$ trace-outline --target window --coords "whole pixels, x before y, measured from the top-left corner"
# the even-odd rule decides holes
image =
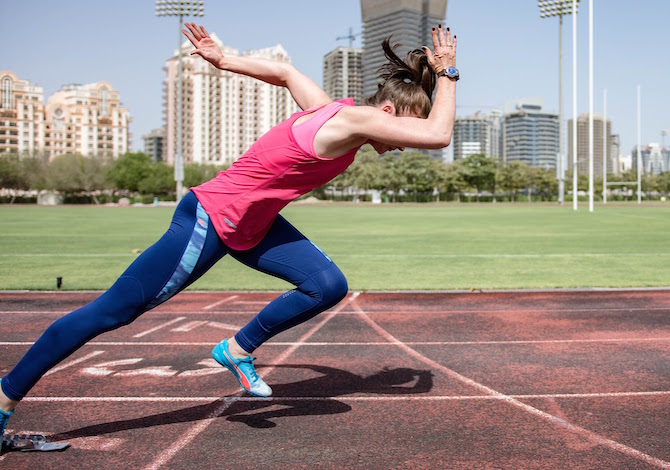
[[[9,76],[5,76],[2,80],[0,87],[2,96],[0,104],[0,108],[9,109],[13,109],[13,81]]]
[[[99,92],[100,104],[100,116],[107,116],[109,113],[109,92],[106,87],[102,87]]]

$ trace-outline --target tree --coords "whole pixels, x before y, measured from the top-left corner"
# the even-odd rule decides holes
[[[463,160],[457,160],[445,166],[441,176],[440,186],[444,187],[447,192],[455,192],[457,197],[457,202],[461,202],[460,194],[464,190],[468,189],[468,185],[467,178],[469,170],[463,163]]]
[[[415,202],[418,200],[417,196],[421,193],[432,192],[436,186],[438,181],[438,174],[435,168],[434,162],[430,155],[423,153],[410,151],[402,154],[396,162],[396,170],[401,173],[404,177],[405,184],[403,189],[412,194]]]
[[[71,193],[84,192],[93,196],[94,202],[99,203],[93,191],[99,190],[105,188],[104,160],[94,157],[85,157],[81,155],[73,154],[65,154],[56,157],[49,163],[47,179],[49,188],[65,193]]]
[[[138,153],[127,153],[119,157],[114,163],[110,171],[110,176],[116,189],[124,189],[130,191],[139,191],[141,182],[151,174],[152,168],[152,162],[150,157],[146,154],[140,152]]]
[[[482,190],[493,190],[495,186],[496,160],[492,158],[487,157],[483,154],[475,154],[469,156],[464,159],[462,164],[468,169],[467,173],[464,177],[468,184],[476,190],[476,194],[477,202],[479,202],[479,195]]]

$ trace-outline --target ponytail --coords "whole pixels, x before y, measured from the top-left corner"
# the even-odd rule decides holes
[[[416,49],[409,52],[403,61],[394,51],[398,45],[390,46],[390,36],[381,43],[388,62],[379,68],[379,78],[384,81],[378,85],[378,90],[373,96],[366,98],[364,104],[374,106],[388,100],[392,102],[398,111],[410,111],[428,117],[432,104],[432,96],[436,83],[436,78],[425,53],[422,49]]]

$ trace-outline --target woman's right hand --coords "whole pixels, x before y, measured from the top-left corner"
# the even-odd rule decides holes
[[[436,74],[438,74],[450,66],[455,66],[456,56],[456,35],[452,37],[449,28],[444,31],[441,24],[436,28],[432,28],[432,37],[434,52],[425,46],[423,48],[427,56],[428,62]]]
[[[190,30],[191,34],[183,28],[182,30],[183,34],[189,39],[196,49],[190,53],[192,55],[199,55],[216,67],[221,68],[224,57],[220,49],[211,38],[203,26],[199,26],[193,23],[185,23],[186,27]]]

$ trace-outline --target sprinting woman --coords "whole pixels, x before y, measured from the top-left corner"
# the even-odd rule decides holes
[[[178,205],[170,226],[164,236],[139,256],[108,291],[92,302],[55,321],[0,383],[0,433],[18,403],[46,372],[96,336],[134,321],[138,316],[162,303],[195,281],[226,254],[256,270],[284,279],[296,286],[262,309],[257,316],[232,337],[223,340],[211,351],[215,360],[233,373],[245,391],[253,395],[267,397],[273,392],[255,371],[251,354],[268,339],[336,305],[348,292],[347,280],[333,261],[278,213],[291,201],[328,182],[347,168],[362,145],[369,144],[379,153],[404,148],[440,149],[450,144],[455,116],[455,94],[458,72],[455,68],[456,37],[440,26],[432,30],[433,51],[426,46],[409,52],[404,60],[396,55],[386,39],[382,45],[389,62],[380,69],[381,83],[373,96],[366,98],[364,106],[354,106],[351,99],[332,101],[318,85],[289,64],[250,58],[224,56],[203,27],[187,22],[184,33],[195,47],[194,51],[217,68],[249,76],[274,85],[286,87],[302,110],[269,131],[227,170],[189,192]]]

